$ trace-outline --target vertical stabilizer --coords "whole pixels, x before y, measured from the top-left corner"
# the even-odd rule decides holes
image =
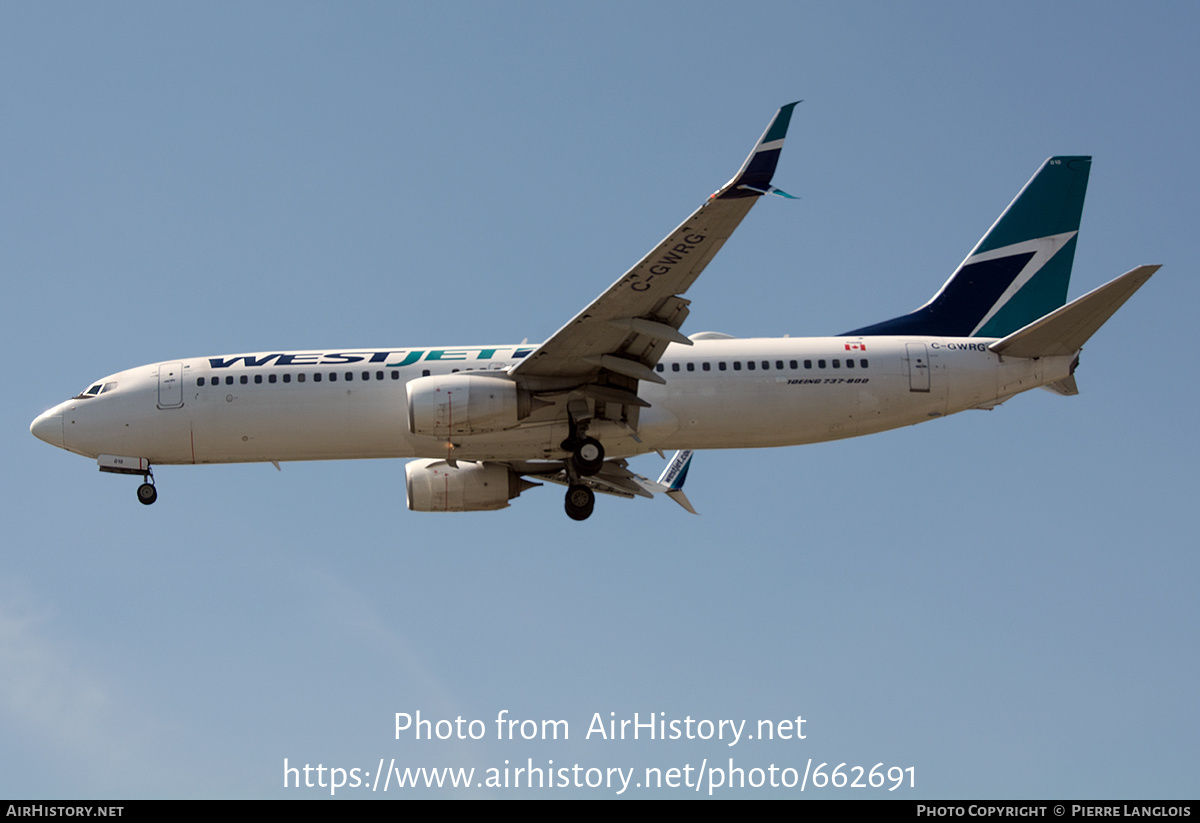
[[[1065,303],[1091,162],[1090,156],[1060,156],[1048,158],[940,290],[926,305],[906,315],[851,331],[847,335],[890,335],[1003,337],[1057,309]]]

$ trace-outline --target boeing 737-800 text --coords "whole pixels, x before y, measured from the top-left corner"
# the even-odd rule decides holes
[[[1077,394],[1074,374],[1083,344],[1159,267],[1141,266],[1068,304],[1066,298],[1091,158],[1059,155],[1046,161],[935,296],[917,311],[833,337],[739,339],[715,333],[681,334],[689,303],[683,295],[761,196],[782,193],[770,185],[795,103],[780,108],[738,173],[613,285],[541,345],[503,345],[264,352],[161,362],[109,375],[33,420],[31,432],[48,443],[97,460],[101,471],[142,476],[137,498],[148,505],[157,498],[151,470],[154,465],[371,458],[419,458],[406,465],[407,505],[417,511],[499,510],[538,480],[566,485],[566,512],[579,521],[592,514],[596,491],[629,498],[664,492],[691,511],[681,488],[694,450],[799,445],[883,431],[974,408],[990,408],[1025,390],[1043,387],[1065,395]],[[679,451],[657,482],[630,472],[625,458],[667,448]]]

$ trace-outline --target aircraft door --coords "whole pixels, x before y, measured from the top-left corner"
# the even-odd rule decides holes
[[[182,366],[181,362],[172,362],[159,365],[158,384],[158,409],[172,409],[179,408],[183,405]]]
[[[910,381],[910,392],[930,392],[930,373],[928,353],[926,343],[906,343],[906,364]]]

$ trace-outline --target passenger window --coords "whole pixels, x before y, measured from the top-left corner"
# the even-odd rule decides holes
[[[847,368],[854,368],[855,364],[853,359],[847,359],[847,360],[846,364]]]
[[[680,371],[680,364],[678,363],[672,363],[671,367],[673,372],[677,372]]]
[[[665,368],[664,364],[660,363],[656,364],[656,371],[658,372],[662,372],[666,369]]]
[[[790,369],[795,370],[798,368],[798,362],[795,360],[791,360],[790,362],[789,360],[789,365]]]
[[[706,361],[702,363],[702,370],[707,372],[711,370],[710,367],[710,363]]]
[[[753,361],[748,361],[747,364],[747,369],[750,370],[755,370],[757,364]],[[736,364],[735,367],[736,369]]]
[[[725,362],[723,361],[722,361],[718,363],[718,369],[721,371],[725,371],[727,367]]]
[[[686,370],[692,373],[695,369],[695,364],[689,361],[686,365]]]
[[[868,361],[867,359],[863,359],[859,361],[862,368],[868,368]]]
[[[197,380],[197,385],[202,388],[205,384],[205,378],[200,376]]]
[[[734,370],[736,371],[740,371],[741,369],[741,365],[742,365],[740,361],[734,361],[733,366]]]
[[[268,381],[271,385],[277,382],[277,375],[272,373],[268,377]]]
[[[291,381],[291,375],[289,374],[284,374],[283,377],[283,382],[286,383],[290,383]]]
[[[247,375],[241,375],[239,379],[239,383],[243,385],[248,384],[249,380]]]
[[[332,371],[329,375],[329,382],[336,382],[338,377],[337,373]]]
[[[826,366],[826,361],[823,359],[818,359],[817,364],[819,369],[824,369]]]
[[[319,373],[314,373],[313,380],[315,382],[321,382],[322,380],[322,374],[318,372]]]
[[[398,380],[400,376],[400,374],[398,370],[393,370],[391,373],[391,379],[394,380]]]
[[[260,384],[263,382],[263,378],[261,374],[257,374],[254,376],[254,380],[255,384]]]
[[[804,360],[804,368],[807,369],[811,369],[812,367],[812,361],[808,359]]]
[[[838,359],[833,359],[832,361],[832,365],[834,369],[840,368],[840,360]]]

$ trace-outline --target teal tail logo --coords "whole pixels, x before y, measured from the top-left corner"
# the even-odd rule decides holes
[[[900,335],[965,337],[1003,337],[1052,312],[1065,304],[1092,158],[1084,156],[1063,156],[1048,158],[941,289],[927,304],[909,314],[847,332],[845,336],[864,335]]]

